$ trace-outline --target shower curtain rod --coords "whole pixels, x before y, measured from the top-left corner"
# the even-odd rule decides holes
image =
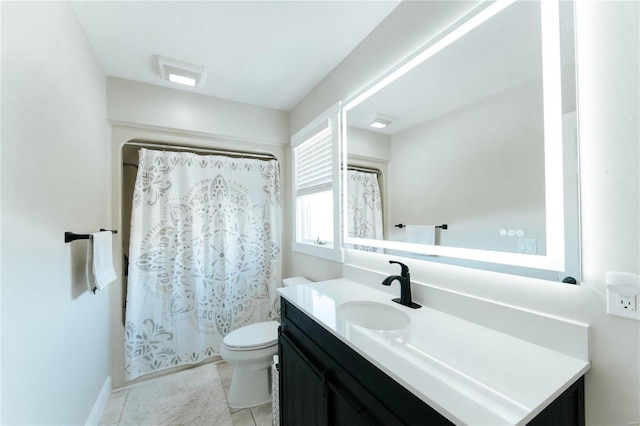
[[[126,142],[125,145],[136,146],[152,149],[158,149],[170,151],[199,153],[214,154],[237,158],[249,158],[267,161],[276,159],[275,155],[264,153],[255,153],[251,152],[227,150],[190,147],[191,146],[183,146],[160,144],[132,141],[134,142]]]
[[[357,166],[347,165],[347,169],[350,170],[366,172],[370,173],[374,173],[378,175],[382,174],[382,172],[378,169],[365,167]]]

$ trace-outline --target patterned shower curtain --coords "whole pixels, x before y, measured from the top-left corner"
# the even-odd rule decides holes
[[[381,195],[378,182],[377,175],[374,173],[351,170],[347,170],[347,208],[348,212],[347,217],[347,229],[349,237],[373,239],[383,239],[383,225],[382,204]],[[366,246],[352,245],[351,248],[374,252],[382,252],[382,249]]]
[[[212,155],[203,156],[185,152],[169,152],[141,149],[137,179],[135,185],[131,223],[129,278],[127,296],[125,336],[125,366],[127,379],[131,380],[141,375],[175,366],[200,362],[207,357],[218,354],[224,335],[246,324],[276,319],[279,313],[275,289],[281,279],[281,207],[278,162],[274,160],[239,159]]]

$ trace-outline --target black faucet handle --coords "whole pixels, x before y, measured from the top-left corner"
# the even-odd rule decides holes
[[[401,276],[405,277],[409,274],[409,270],[408,266],[400,262],[392,260],[389,260],[389,263],[392,264],[399,264],[401,267]]]

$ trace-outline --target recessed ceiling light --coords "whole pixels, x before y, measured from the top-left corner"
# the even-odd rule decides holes
[[[387,115],[379,113],[375,113],[368,116],[364,119],[365,123],[370,127],[378,129],[381,129],[386,127],[398,119],[398,118]]]
[[[169,81],[193,87],[195,87],[195,79],[188,77],[171,73],[169,75]]]
[[[160,74],[163,79],[176,83],[193,87],[203,85],[206,78],[206,70],[204,67],[184,62],[161,56],[157,56],[158,65]]]
[[[375,121],[371,123],[370,122],[369,126],[375,128],[383,128],[390,124],[390,122]]]

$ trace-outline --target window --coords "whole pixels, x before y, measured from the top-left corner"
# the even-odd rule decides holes
[[[298,227],[297,231],[298,241],[309,243],[314,243],[320,245],[327,245],[333,247],[333,219],[332,215],[333,207],[333,195],[331,190],[311,194],[298,196],[297,201],[297,221]]]
[[[294,235],[293,250],[342,262],[340,223],[339,138],[339,125],[338,118],[339,106],[336,105],[326,112],[293,136],[291,141],[293,165]]]

